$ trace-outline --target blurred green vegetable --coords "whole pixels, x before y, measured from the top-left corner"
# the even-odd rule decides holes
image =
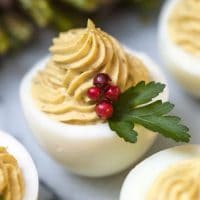
[[[0,26],[0,55],[1,55],[5,54],[8,50],[10,46],[10,45],[9,41],[8,36],[4,30],[3,29],[1,25]]]
[[[26,20],[26,19],[15,13],[11,12],[12,13],[7,13],[2,16],[3,23],[4,29],[6,32],[8,36],[9,41],[12,46],[12,48],[16,48],[22,46],[20,45],[26,43],[26,41],[30,40],[31,37],[33,33],[33,27],[31,23]]]
[[[136,7],[140,9],[144,12],[145,12],[145,13],[153,10],[157,8],[161,2],[160,0],[126,0],[129,4]]]
[[[53,11],[50,6],[48,0],[18,0],[22,7],[27,13],[28,14],[32,17],[36,24],[42,27],[48,25],[51,20],[53,16]]]
[[[69,3],[78,8],[82,10],[89,11],[93,11],[99,8],[99,7],[111,4],[117,2],[117,0],[61,0],[64,2]]]
[[[38,27],[51,27],[59,31],[65,31],[71,28],[79,26],[89,17],[90,17],[100,10],[111,5],[117,4],[119,1],[122,4],[127,5],[127,3],[133,7],[142,9],[144,13],[150,10],[153,10],[160,0],[0,0],[0,56],[6,54],[12,50],[20,47],[31,39],[34,34],[35,29]]]

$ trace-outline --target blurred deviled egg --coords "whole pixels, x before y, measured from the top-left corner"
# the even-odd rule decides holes
[[[95,177],[105,176],[113,174],[125,169],[138,160],[149,148],[153,143],[156,137],[156,132],[161,131],[165,136],[170,137],[165,127],[160,127],[161,123],[156,123],[160,115],[167,114],[173,107],[170,103],[162,104],[160,100],[154,104],[147,107],[134,110],[134,108],[150,102],[155,98],[165,101],[168,99],[168,91],[162,83],[166,83],[165,79],[158,67],[154,64],[150,58],[142,53],[137,53],[122,47],[120,43],[114,38],[100,29],[95,27],[92,21],[88,19],[88,24],[86,28],[71,30],[65,33],[61,33],[59,37],[53,40],[53,44],[50,50],[52,54],[38,62],[28,74],[23,79],[20,92],[22,105],[26,118],[31,129],[41,145],[50,155],[68,169],[80,175]],[[188,141],[188,135],[184,133],[184,141]],[[147,116],[145,121],[144,114],[148,110]],[[174,139],[181,140],[176,134]],[[175,125],[181,120],[177,120],[174,125]]]
[[[200,0],[167,0],[162,9],[159,24],[159,46],[161,54],[166,65],[181,85],[191,94],[197,97],[200,97]]]
[[[164,150],[155,154],[142,162],[135,167],[129,174],[125,180],[121,191],[120,200],[131,200],[135,199],[140,200],[199,200],[200,198],[200,145],[183,145]]]
[[[29,154],[23,146],[15,139],[11,136],[1,131],[0,132],[0,188],[0,199],[5,200],[37,200],[38,194],[38,174],[32,159]]]

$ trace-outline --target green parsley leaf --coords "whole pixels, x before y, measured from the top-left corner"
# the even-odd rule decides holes
[[[124,112],[128,110],[132,107],[132,108],[149,102],[152,101],[153,98],[157,96],[164,90],[165,86],[164,84],[159,83],[151,82],[145,85],[145,83],[143,80],[136,85],[137,86],[131,87],[127,90],[121,95],[120,96],[119,100],[114,104],[115,112],[114,114],[117,115],[122,113],[120,112]]]
[[[109,125],[111,129],[117,132],[119,136],[125,139],[125,141],[130,141],[128,142],[135,143],[137,140],[137,135],[138,135],[136,131],[135,132],[133,128],[134,124],[127,121],[115,121],[109,120]]]
[[[172,139],[178,142],[189,142],[190,136],[188,133],[189,129],[185,126],[180,123],[181,119],[175,116],[167,115],[175,106],[169,102],[163,102],[159,100],[152,102],[153,98],[157,96],[164,90],[165,86],[164,84],[152,82],[146,84],[142,81],[135,86],[130,88],[120,95],[119,100],[113,104],[114,108],[114,112],[112,117],[108,120],[110,128],[126,141],[133,143],[137,142],[137,133],[134,129],[134,125],[138,124],[154,132],[158,132],[164,136]]]

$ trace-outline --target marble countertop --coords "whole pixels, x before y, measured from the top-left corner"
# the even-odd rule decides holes
[[[26,71],[30,69],[33,64],[48,53],[47,49],[51,43],[52,33],[46,31],[42,33],[38,33],[37,39],[29,46],[25,48],[23,52],[17,53],[8,57],[4,60],[0,60],[0,128],[10,133],[21,141],[26,147],[31,154],[35,162],[38,169],[40,180],[40,200],[51,200],[55,199],[60,200],[114,200],[118,199],[121,186],[129,170],[115,176],[101,179],[92,179],[79,177],[69,173],[51,159],[38,145],[32,136],[25,122],[19,100],[19,85],[22,78]],[[200,101],[197,100],[186,94],[165,69],[163,64],[160,58],[157,46],[157,19],[156,17],[147,23],[143,22],[139,19],[130,11],[116,11],[100,25],[103,29],[112,34],[124,44],[133,49],[144,51],[148,54],[160,65],[167,77],[169,83],[170,95],[170,100],[176,104],[174,112],[183,118],[184,123],[189,126],[192,136],[191,143],[200,143]],[[170,140],[159,137],[151,149],[146,156],[165,148],[176,145]]]

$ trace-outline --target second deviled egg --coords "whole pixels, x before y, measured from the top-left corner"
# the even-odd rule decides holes
[[[29,154],[21,144],[11,136],[1,131],[0,132],[0,188],[0,199],[7,200],[37,200],[38,196],[38,186],[39,184],[37,171],[33,162]]]
[[[182,145],[165,150],[161,151],[150,157],[146,159],[136,166],[129,174],[125,180],[121,191],[120,200],[130,200],[134,199],[141,200],[199,200],[200,198],[200,145]]]
[[[181,85],[191,94],[197,97],[200,97],[200,1],[196,0],[167,0],[162,9],[159,24],[159,43],[160,51],[166,65],[170,70]]]
[[[183,132],[188,130],[182,126],[175,126],[181,121],[177,118],[164,117],[160,119],[159,117],[168,113],[173,107],[173,105],[156,100],[168,101],[168,90],[162,83],[166,83],[165,78],[160,70],[149,57],[141,53],[136,53],[125,48],[114,38],[100,29],[96,27],[90,19],[86,28],[71,30],[65,33],[61,33],[59,37],[53,40],[53,44],[50,50],[52,54],[35,65],[31,71],[25,76],[22,82],[20,92],[23,109],[30,128],[43,148],[55,159],[68,169],[78,174],[96,177],[111,175],[125,169],[138,160],[146,152],[156,139],[157,131],[162,132],[167,138],[172,134],[175,140],[180,141],[179,133],[183,135],[183,141],[188,141],[188,135]],[[170,127],[177,128],[175,133]],[[167,124],[171,124],[168,130]],[[141,106],[146,104],[146,108]],[[160,120],[157,124],[156,120]],[[135,117],[133,121],[133,114]],[[134,110],[135,107],[139,108]]]

